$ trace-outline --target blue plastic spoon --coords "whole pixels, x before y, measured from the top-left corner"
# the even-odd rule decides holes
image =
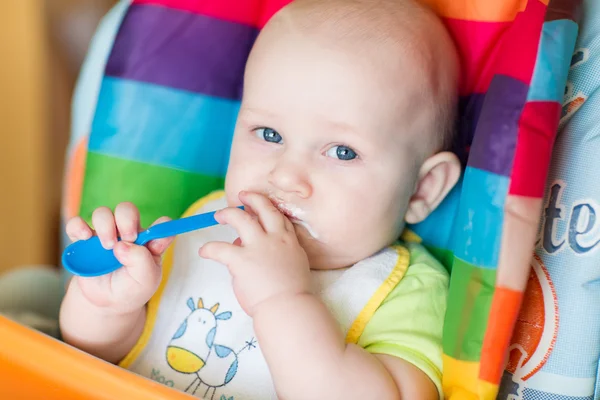
[[[63,253],[62,258],[62,262],[65,269],[75,275],[86,277],[91,277],[98,276],[110,273],[121,267],[120,262],[115,257],[112,249],[108,250],[102,247],[101,243],[97,236],[95,236],[87,240],[83,240],[75,242],[68,246]],[[157,224],[138,234],[137,240],[134,243],[138,245],[144,245],[150,241],[168,237],[216,225],[218,224],[214,217],[215,211]],[[243,206],[238,207],[243,209]]]

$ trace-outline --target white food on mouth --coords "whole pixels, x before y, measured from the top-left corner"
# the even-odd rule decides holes
[[[318,240],[319,236],[311,226],[305,221],[301,218],[307,213],[297,206],[281,202],[281,200],[275,197],[271,197],[276,204],[276,207],[284,214],[288,215],[293,218],[292,222],[299,225],[303,226],[307,231],[314,239]]]
[[[310,225],[304,221],[300,220],[299,221],[295,221],[295,223],[300,225],[303,226],[314,239],[318,240],[318,235]]]

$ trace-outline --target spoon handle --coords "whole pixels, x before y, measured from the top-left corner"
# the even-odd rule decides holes
[[[215,211],[201,214],[170,221],[155,225],[140,233],[135,243],[139,245],[144,245],[150,241],[180,234],[212,226],[218,224],[214,217]],[[243,209],[243,205],[237,208]]]

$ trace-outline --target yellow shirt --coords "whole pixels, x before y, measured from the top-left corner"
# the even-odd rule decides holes
[[[426,373],[435,384],[442,399],[442,339],[443,325],[446,308],[449,280],[449,275],[443,266],[428,252],[420,245],[412,243],[403,243],[410,251],[410,265],[404,277],[383,302],[366,326],[357,344],[371,353],[384,354],[397,357],[411,363]]]

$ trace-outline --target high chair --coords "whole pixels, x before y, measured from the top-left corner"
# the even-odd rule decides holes
[[[590,94],[600,85],[599,61],[594,52],[600,51],[600,3],[593,0],[423,0],[443,18],[459,49],[462,64],[459,133],[454,148],[466,167],[460,184],[426,221],[409,229],[403,238],[424,243],[451,271],[450,295],[444,333],[444,391],[447,399],[593,399],[600,348],[600,319],[582,306],[595,303],[599,270],[593,237],[599,192],[588,183],[596,171],[594,111],[600,108]],[[103,21],[94,40],[75,95],[72,136],[68,154],[63,217],[81,215],[89,221],[92,210],[101,205],[113,206],[122,201],[133,201],[140,209],[144,227],[164,213],[176,219],[198,198],[222,186],[234,124],[240,100],[244,64],[256,35],[268,19],[289,0],[137,0],[120,2]],[[147,379],[132,374],[9,321],[0,318],[0,397],[10,399],[183,399],[189,396]],[[568,357],[579,333],[587,350]],[[587,177],[564,181],[572,169]],[[215,50],[224,45],[228,52]]]

